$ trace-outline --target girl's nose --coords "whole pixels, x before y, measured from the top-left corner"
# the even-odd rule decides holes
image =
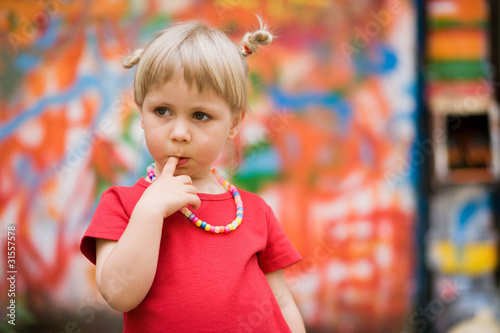
[[[176,120],[172,122],[173,127],[171,132],[170,134],[170,138],[172,141],[183,142],[190,142],[191,138],[190,129],[189,130],[189,125],[185,120],[181,119],[176,119]]]

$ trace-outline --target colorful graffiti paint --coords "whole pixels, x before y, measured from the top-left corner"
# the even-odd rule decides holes
[[[260,193],[273,207],[292,241],[305,259],[287,271],[289,285],[309,328],[335,329],[344,332],[399,332],[410,309],[414,283],[413,232],[415,216],[414,173],[420,162],[413,153],[415,136],[415,14],[411,1],[390,0],[379,2],[355,1],[250,0],[184,1],[113,1],[85,2],[54,0],[36,3],[5,1],[0,18],[1,43],[0,158],[0,212],[2,236],[10,225],[15,226],[18,292],[19,316],[32,325],[44,324],[40,316],[51,302],[56,309],[68,309],[69,317],[59,316],[55,328],[70,325],[90,332],[106,309],[93,283],[93,268],[79,255],[78,244],[102,191],[112,184],[132,185],[149,163],[131,94],[133,72],[121,69],[121,58],[147,41],[151,33],[175,20],[198,19],[219,27],[237,43],[246,30],[257,26],[256,13],[264,17],[278,37],[270,47],[249,58],[251,84],[250,105],[252,109],[239,138],[235,182],[242,187]],[[2,278],[0,285],[5,290],[6,279]]]

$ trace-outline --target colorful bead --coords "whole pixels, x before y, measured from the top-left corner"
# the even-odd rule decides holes
[[[195,216],[193,212],[191,212],[186,206],[178,210],[184,215],[198,227],[202,228],[206,231],[213,233],[228,233],[234,230],[241,224],[243,217],[243,205],[240,194],[235,186],[224,179],[224,177],[215,169],[210,170],[215,176],[217,180],[226,190],[230,192],[233,197],[235,203],[236,209],[236,218],[229,224],[225,226],[213,226]],[[154,172],[154,164],[147,167],[147,174],[152,183],[157,178]]]

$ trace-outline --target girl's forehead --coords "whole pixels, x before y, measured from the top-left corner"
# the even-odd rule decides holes
[[[181,75],[159,83],[153,87],[146,93],[145,100],[146,104],[158,104],[165,103],[173,105],[178,104],[188,105],[192,107],[194,105],[209,107],[219,108],[222,106],[226,107],[230,109],[229,102],[222,96],[218,95],[214,89],[209,86],[203,87],[201,89],[193,82],[190,83]]]
[[[187,80],[181,72],[177,72],[168,79],[164,78],[158,81],[148,89],[148,94],[170,95],[174,95],[181,93],[199,97],[218,97],[223,98],[217,94],[217,92],[210,85],[200,86],[193,80]]]

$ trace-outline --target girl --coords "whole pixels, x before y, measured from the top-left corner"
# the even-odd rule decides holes
[[[134,96],[139,109],[147,147],[156,163],[148,168],[148,177],[141,179],[132,187],[113,187],[105,191],[81,243],[81,251],[96,267],[96,280],[99,291],[112,308],[124,313],[124,332],[305,332],[304,326],[299,312],[285,283],[282,269],[302,259],[285,235],[269,206],[258,195],[238,190],[210,167],[222,150],[227,140],[233,139],[240,128],[247,106],[247,56],[257,51],[258,46],[270,44],[273,36],[264,28],[244,36],[241,51],[224,33],[197,22],[172,25],[164,30],[143,49],[137,50],[123,61],[126,68],[138,65],[135,75]]]

